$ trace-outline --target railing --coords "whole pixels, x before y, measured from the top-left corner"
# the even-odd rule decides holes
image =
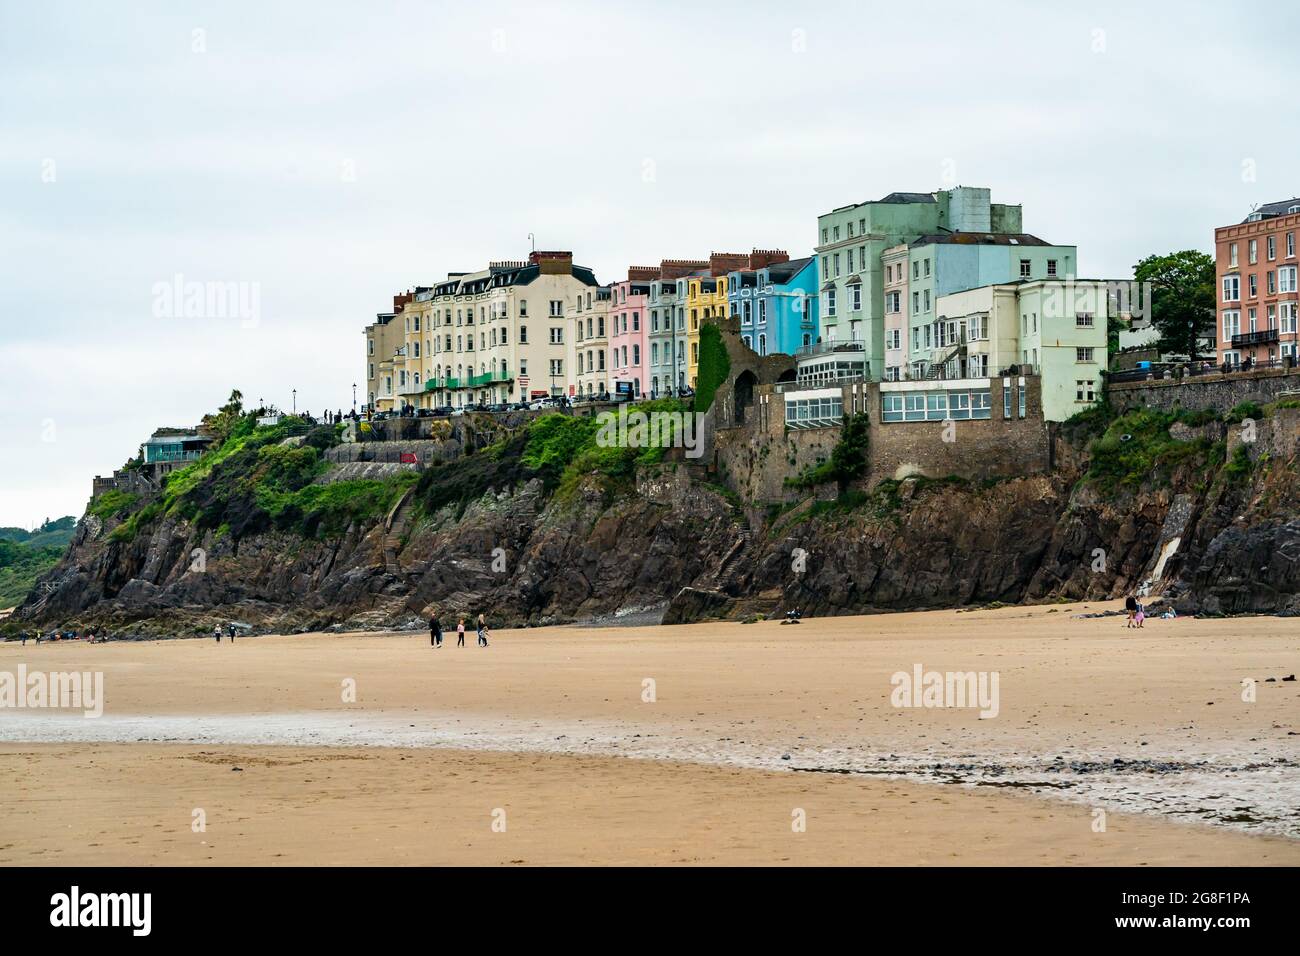
[[[170,450],[150,449],[147,445],[145,463],[187,461],[197,460],[204,452],[198,449],[184,450]]]
[[[865,342],[860,340],[851,340],[842,342],[833,340],[806,346],[802,346],[796,350],[796,357],[803,357],[840,352],[865,352]]]
[[[1165,363],[1154,367],[1105,372],[1107,381],[1114,383],[1201,376],[1246,373],[1269,370],[1296,368],[1296,359],[1288,356],[1279,358],[1257,361],[1249,359],[1240,362],[1219,364],[1212,360],[1189,363]]]
[[[1233,348],[1274,343],[1278,341],[1278,329],[1273,328],[1265,330],[1238,334],[1231,336],[1231,343]]]
[[[470,376],[467,381],[469,386],[473,387],[491,384],[494,382],[506,382],[511,381],[510,375],[506,372],[491,371],[477,375]]]

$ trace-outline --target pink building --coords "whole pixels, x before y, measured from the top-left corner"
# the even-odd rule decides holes
[[[630,266],[628,272],[628,279],[611,284],[609,347],[608,345],[610,378],[615,393],[622,391],[639,398],[648,389],[649,371],[647,310],[652,282],[660,278],[660,268],[654,267]]]

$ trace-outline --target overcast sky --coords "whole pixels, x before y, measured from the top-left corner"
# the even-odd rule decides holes
[[[26,525],[84,509],[93,476],[119,467],[158,424],[192,424],[238,386],[247,397],[310,410],[351,407],[353,381],[364,389],[361,327],[399,290],[528,253],[530,231],[540,247],[570,249],[604,281],[625,276],[627,265],[768,246],[809,254],[819,212],[897,190],[928,191],[957,183],[992,187],[995,201],[1023,204],[1025,231],[1079,248],[1082,275],[1124,278],[1147,252],[1212,247],[1213,226],[1242,219],[1253,204],[1300,195],[1300,130],[1295,122],[1297,13],[1286,3],[1240,17],[1221,4],[1176,3],[1144,12],[1125,2],[1050,12],[1043,3],[457,3],[451,4],[73,3],[0,1],[0,377],[6,414],[0,434],[0,525]],[[257,320],[167,312],[155,288],[179,275],[187,282],[240,282],[257,297]]]

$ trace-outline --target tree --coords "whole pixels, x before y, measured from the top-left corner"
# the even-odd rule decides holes
[[[1150,284],[1152,325],[1161,333],[1160,349],[1186,355],[1196,361],[1198,340],[1215,329],[1216,281],[1215,261],[1211,256],[1196,250],[1186,250],[1165,255],[1151,255],[1141,260],[1134,268],[1135,280]]]
[[[215,438],[218,445],[228,437],[234,426],[239,420],[243,412],[242,399],[242,393],[237,389],[233,389],[227,402],[214,414],[210,413],[203,416],[202,422]]]
[[[841,498],[847,493],[851,484],[866,473],[868,466],[867,457],[870,419],[866,413],[844,415],[840,437],[829,459],[795,477],[787,477],[784,483],[788,486],[800,488],[810,488],[835,480]]]

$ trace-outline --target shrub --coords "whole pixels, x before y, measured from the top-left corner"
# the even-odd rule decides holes
[[[1224,420],[1230,424],[1239,423],[1247,418],[1257,420],[1264,417],[1264,409],[1255,401],[1246,401],[1240,403],[1228,412]]]

